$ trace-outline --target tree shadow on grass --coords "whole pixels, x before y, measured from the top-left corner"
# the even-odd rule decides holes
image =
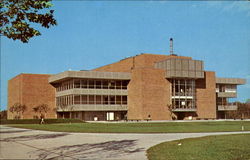
[[[60,137],[65,136],[70,134],[67,133],[62,133],[58,134],[44,134],[30,135],[24,136],[10,137],[2,139],[0,139],[0,141],[10,142],[19,141],[26,141],[35,140],[44,139],[48,139]]]
[[[62,146],[53,148],[49,148],[45,150],[38,150],[31,153],[38,155],[38,159],[48,159],[52,160],[59,159],[65,159],[63,158],[70,159],[102,159],[111,158],[111,159],[115,158],[119,158],[126,155],[138,152],[144,151],[146,149],[136,147],[136,144],[137,140],[122,140],[118,141],[109,141],[101,143],[89,144],[69,145]]]

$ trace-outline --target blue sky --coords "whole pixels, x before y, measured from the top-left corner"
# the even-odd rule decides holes
[[[209,1],[205,2],[191,1],[182,2],[166,1],[139,1],[135,2],[129,1],[96,1],[92,2],[88,1],[54,1],[55,16],[59,24],[49,29],[40,28],[42,35],[33,39],[27,44],[1,37],[1,110],[5,109],[7,105],[7,81],[20,73],[42,73],[55,74],[67,70],[74,70],[91,69],[111,63],[127,57],[142,53],[169,54],[169,38],[174,37],[174,52],[179,55],[194,57],[192,59],[203,60],[205,64],[205,70],[216,71],[217,77],[235,77],[244,78],[248,80],[247,84],[238,87],[238,100],[243,102],[250,97],[250,67],[249,63],[250,57],[250,2],[236,2]]]

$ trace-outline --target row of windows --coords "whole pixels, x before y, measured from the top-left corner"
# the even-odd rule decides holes
[[[61,91],[76,88],[93,89],[127,89],[127,86],[129,82],[128,80],[100,80],[82,79],[73,79],[71,80],[70,80],[63,82],[57,86],[56,87],[56,91]]]
[[[173,79],[171,80],[172,84],[172,96],[194,96],[195,94],[195,80],[179,80]]]
[[[194,96],[194,93],[191,91],[184,91],[186,92],[182,91],[180,92],[173,92],[173,96]]]
[[[220,92],[235,91],[235,93],[237,89],[237,85],[223,84],[216,84],[216,90]]]
[[[186,108],[184,109],[189,108],[195,108],[195,101],[192,99],[172,99],[173,108],[183,108],[181,109]]]
[[[190,99],[176,98],[172,98],[172,104],[174,108],[186,109],[189,108],[195,108],[195,80],[191,79],[173,79],[171,80],[172,84],[172,96],[190,96],[194,98]]]
[[[219,105],[237,105],[234,101],[233,103],[229,102],[234,98],[230,99],[232,98],[218,97],[216,99],[216,104]]]
[[[112,104],[127,104],[127,96],[122,96],[118,95],[114,96],[110,95],[66,95],[68,96],[64,96],[58,97],[56,99],[56,105],[59,106],[77,105],[80,104],[107,104],[105,105]]]

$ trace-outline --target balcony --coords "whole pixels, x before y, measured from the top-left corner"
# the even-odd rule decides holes
[[[195,108],[173,108],[172,111],[175,112],[195,112],[198,110]]]
[[[171,96],[173,97],[171,98],[180,99],[193,99],[194,95],[194,93],[188,92],[183,93],[185,92],[175,92],[175,94]]]
[[[220,97],[225,97],[232,98],[237,97],[237,93],[235,92],[217,92],[217,96]]]
[[[64,96],[68,95],[72,95],[76,94],[75,95],[79,94],[86,95],[128,95],[128,94],[127,90],[117,89],[81,89],[73,88],[75,89],[65,90],[60,92],[56,92],[56,97]]]
[[[237,105],[218,105],[218,111],[230,111],[237,110]]]
[[[94,104],[89,104],[83,105],[85,104],[81,104],[77,105],[71,105],[64,108],[65,109],[59,108],[57,110],[58,112],[67,111],[127,111],[128,109],[127,105],[110,105]]]

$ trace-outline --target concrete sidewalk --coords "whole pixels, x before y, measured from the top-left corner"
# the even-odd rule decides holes
[[[77,133],[55,132],[44,131],[24,129],[7,127],[8,126],[0,126],[0,159],[88,159],[88,160],[92,159],[96,160],[103,159],[108,159],[140,160],[147,159],[146,155],[146,151],[149,147],[167,141],[177,140],[179,139],[212,135],[231,134],[250,133],[250,131],[240,132],[224,132],[202,133],[177,133],[155,134],[128,134],[106,133]]]

